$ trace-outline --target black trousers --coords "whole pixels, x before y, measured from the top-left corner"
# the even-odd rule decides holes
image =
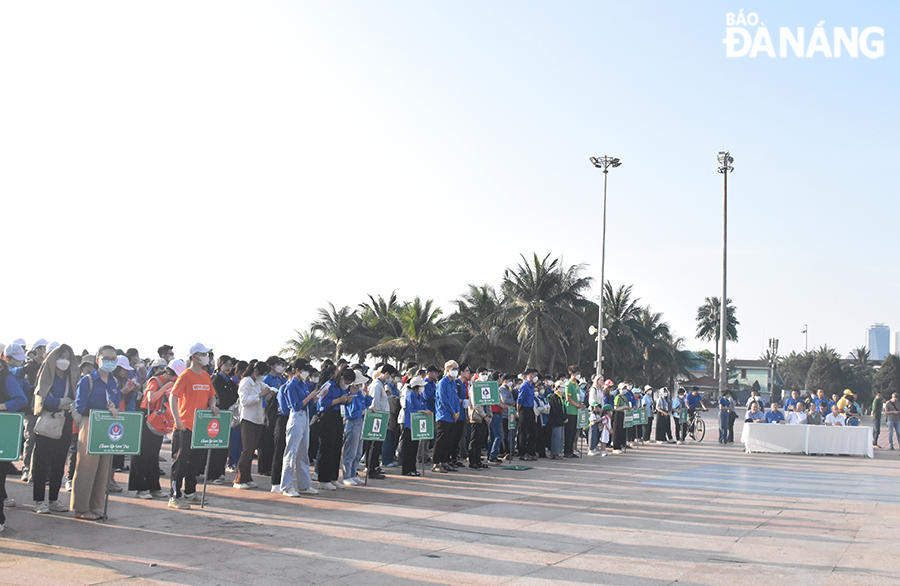
[[[339,410],[329,410],[321,413],[320,430],[319,428],[320,449],[317,466],[318,482],[335,482],[338,478],[343,442],[344,425]]]
[[[468,458],[469,466],[480,464],[482,460],[481,455],[484,447],[486,443],[489,427],[486,422],[470,423],[471,436],[468,448]]]
[[[49,501],[57,501],[59,496],[68,448],[71,442],[72,428],[71,416],[67,415],[63,425],[62,434],[59,439],[53,439],[34,433],[34,439],[35,443],[32,457],[31,474],[33,478],[33,495],[35,503],[44,501],[46,482],[49,477]]]
[[[11,472],[15,471],[14,465],[10,462],[0,462],[0,525],[5,524],[6,520],[4,512],[4,502],[8,497],[5,484],[7,475]]]
[[[191,448],[192,432],[189,428],[184,430],[174,430],[173,435],[173,446],[177,441],[178,449],[173,454],[171,486],[170,496],[178,498],[182,497],[182,482],[184,494],[191,494],[195,492],[197,483],[195,473],[198,463],[202,461],[201,450],[195,450]]]
[[[132,456],[129,474],[128,491],[157,491],[161,490],[159,478],[159,455],[162,443],[162,436],[156,434],[145,427],[142,431],[140,454]]]
[[[283,464],[283,459],[286,446],[286,429],[288,420],[288,416],[279,414],[276,419],[274,429],[274,451],[272,459],[271,474],[271,480],[273,485],[280,485],[281,483]]]
[[[416,471],[417,463],[417,454],[419,441],[412,441],[410,428],[404,428],[401,436],[400,447],[402,455],[402,473],[405,474]]]
[[[572,455],[574,452],[574,445],[577,433],[577,414],[567,414],[567,421],[564,430],[564,455]]]
[[[661,442],[665,442],[671,439],[671,428],[669,416],[657,413],[656,418],[656,434],[655,439]]]
[[[317,462],[319,455],[321,428],[321,421],[322,413],[316,413],[310,418],[309,443],[309,447],[308,454],[310,463],[316,463],[316,470],[318,470]]]
[[[649,442],[651,436],[652,424],[653,420],[652,416],[647,418],[647,423],[643,425],[643,434],[642,438],[645,442]]]
[[[463,440],[466,424],[466,420],[458,420],[453,425],[453,435],[452,435],[448,461],[460,461],[460,445]]]
[[[435,464],[445,464],[450,462],[451,454],[451,445],[456,427],[456,423],[439,420],[435,422],[435,441],[432,459]]]
[[[683,441],[686,439],[688,423],[686,419],[682,424],[682,420],[675,418],[675,436],[677,441]]]
[[[729,421],[727,439],[727,443],[733,443],[734,439],[734,424],[737,418],[737,414],[732,411],[729,414]]]
[[[380,470],[381,466],[381,455],[384,442],[382,441],[366,441],[364,444],[364,448],[363,453],[366,458],[366,471],[373,471]]]
[[[210,459],[209,477],[208,481],[212,481],[224,476],[230,448],[226,448],[224,449],[217,449],[211,450]],[[230,433],[230,428],[227,433]]]
[[[624,411],[615,411],[613,430],[613,450],[619,450],[626,444],[626,430],[624,426]]]
[[[536,422],[533,408],[520,406],[517,408],[518,428],[517,444],[520,458],[526,455],[535,455],[535,440]]]
[[[242,452],[238,462],[238,469],[234,482],[239,484],[252,482],[251,472],[253,456],[259,442],[264,426],[261,424],[254,423],[246,420],[241,420]]]
[[[258,473],[262,475],[271,475],[275,451],[275,443],[274,434],[275,422],[273,417],[272,425],[264,425],[260,431],[260,437],[257,445],[258,453],[258,459],[257,463],[258,469]]]

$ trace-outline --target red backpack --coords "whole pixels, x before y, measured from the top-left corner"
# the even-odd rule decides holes
[[[149,404],[148,399],[149,393],[145,393],[142,408],[147,408],[147,426],[154,434],[162,436],[167,434],[173,431],[175,426],[174,416],[171,411],[168,400],[169,392],[161,394]],[[157,392],[165,383],[158,377],[154,377],[150,380],[156,380],[157,384]]]

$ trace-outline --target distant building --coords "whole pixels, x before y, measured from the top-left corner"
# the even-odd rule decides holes
[[[896,331],[898,332],[895,332],[895,336],[894,353],[896,354],[900,353],[900,331]]]
[[[870,326],[867,330],[867,344],[870,359],[880,361],[885,359],[890,352],[890,330],[889,326],[882,324],[877,324]]]

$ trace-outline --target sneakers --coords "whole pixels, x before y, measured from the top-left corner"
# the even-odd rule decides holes
[[[28,483],[30,478],[29,471],[28,469],[23,469],[21,477],[21,481],[25,483]]]
[[[608,452],[604,451],[602,451],[598,454],[602,457],[608,456]]]
[[[137,491],[135,495],[136,498],[140,499],[149,500],[153,498],[150,494],[150,492],[146,490],[142,491]]]
[[[168,500],[168,508],[176,509],[181,510],[187,510],[191,509],[191,505],[183,500],[173,497]]]
[[[6,498],[3,504],[5,508],[14,508],[16,505],[15,499],[11,498]]]
[[[253,481],[249,481],[249,482],[245,484],[248,484],[249,488],[258,488],[258,484]]]
[[[49,503],[49,511],[54,512],[64,513],[69,511],[69,507],[56,500]]]
[[[212,481],[212,484],[217,485],[226,485],[227,481],[224,475],[223,475],[218,478]]]
[[[251,489],[252,488],[249,483],[233,483],[233,488],[243,490]]]
[[[314,471],[310,473],[311,479],[311,480],[316,481],[318,481],[318,476],[316,472]]]
[[[680,440],[675,442],[677,443],[675,444],[679,445],[683,445],[684,443],[684,442]]]
[[[384,467],[397,467],[398,464],[395,462],[391,462],[387,464],[386,463]]]
[[[64,491],[71,492],[72,488],[72,480],[70,479],[66,479],[64,487]]]
[[[190,503],[200,503],[202,499],[201,494],[196,491],[190,494],[184,493],[183,496],[183,501]]]
[[[593,450],[589,450],[588,453],[589,456],[595,456],[599,453]]]
[[[288,490],[281,491],[281,494],[288,497],[299,497],[300,493],[294,489],[290,489]]]
[[[359,479],[355,477],[354,478],[344,479],[343,482],[345,486],[357,486],[361,483],[357,480]]]
[[[40,514],[49,514],[50,510],[46,504],[42,501],[36,501],[34,504],[34,512]]]
[[[271,493],[280,493],[285,492],[280,485],[273,485],[270,490]]]
[[[160,490],[156,491],[150,491],[149,494],[150,494],[152,498],[162,498],[167,497],[166,493]]]
[[[337,488],[334,483],[328,482],[324,482],[326,483],[319,483],[319,489],[323,490],[332,491],[336,490]]]
[[[109,491],[118,493],[123,491],[122,487],[114,480],[109,481]]]
[[[297,494],[317,494],[320,492],[312,487],[304,489],[300,489]]]

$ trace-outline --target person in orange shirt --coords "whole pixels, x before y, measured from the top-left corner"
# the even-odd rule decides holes
[[[199,409],[207,408],[212,410],[214,415],[218,415],[215,392],[209,375],[205,368],[209,363],[209,349],[198,343],[190,348],[190,364],[177,379],[170,395],[170,407],[175,419],[175,430],[173,434],[173,444],[179,447],[174,455],[171,476],[172,485],[168,507],[176,509],[191,509],[189,502],[200,502],[200,497],[196,492],[197,481],[193,471],[197,469],[200,451],[191,449],[191,444],[195,411]],[[182,494],[182,481],[184,490]]]

